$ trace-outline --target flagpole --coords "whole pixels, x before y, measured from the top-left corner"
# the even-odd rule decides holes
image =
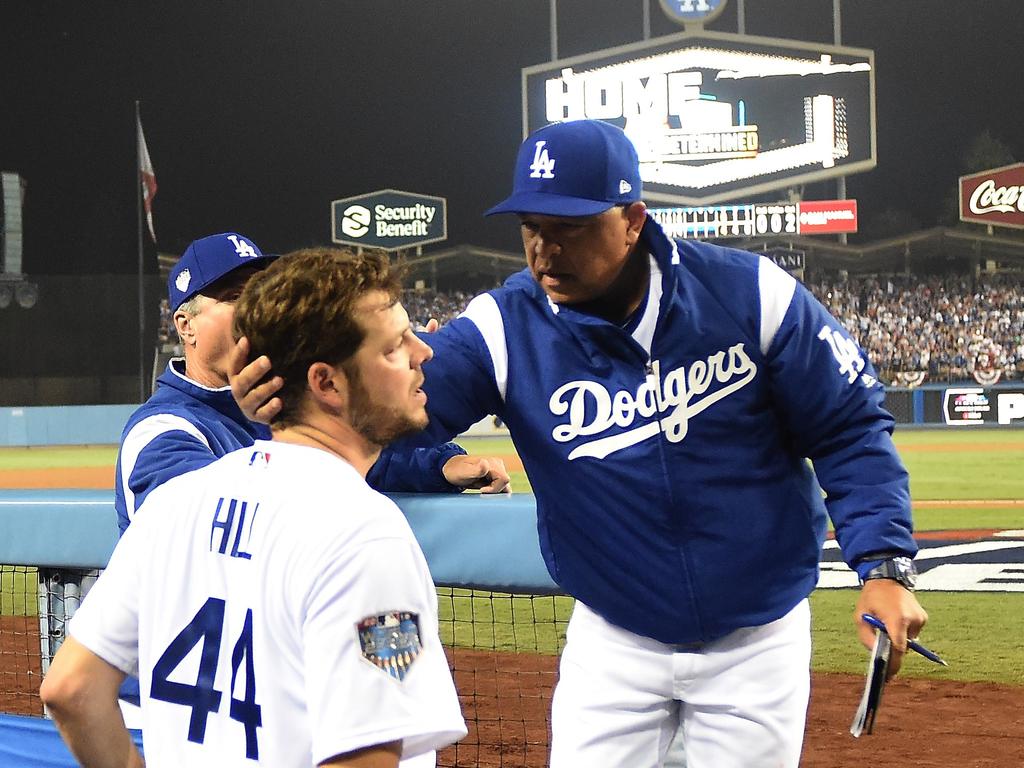
[[[143,276],[144,263],[143,246],[143,223],[141,141],[139,127],[141,123],[139,100],[135,100],[136,133],[136,169],[134,189],[137,202],[137,272],[139,351],[139,403],[145,402],[147,398],[146,392],[145,359],[144,341],[145,337],[144,281]]]

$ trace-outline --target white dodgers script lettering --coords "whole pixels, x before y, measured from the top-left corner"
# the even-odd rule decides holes
[[[664,432],[667,440],[674,443],[682,441],[686,436],[690,419],[748,384],[756,376],[757,368],[740,343],[685,366],[679,366],[662,377],[659,361],[652,361],[651,372],[634,393],[622,389],[612,395],[601,383],[583,380],[571,381],[561,386],[550,396],[549,409],[556,416],[567,415],[568,421],[554,428],[551,435],[557,442],[567,442],[582,436],[599,435],[614,427],[625,428],[631,426],[638,416],[646,419],[658,414],[661,418],[621,433],[585,442],[573,449],[567,457],[571,460],[582,457],[601,458]],[[587,419],[588,405],[591,417]]]

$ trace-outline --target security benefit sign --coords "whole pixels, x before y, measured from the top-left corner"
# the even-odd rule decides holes
[[[387,189],[332,202],[332,242],[367,248],[375,248],[393,252],[445,240],[447,236],[446,198],[444,198]]]
[[[549,123],[584,118],[604,120],[623,128],[638,148],[646,198],[694,206],[739,198],[815,180],[866,171],[876,166],[873,52],[869,50],[711,32],[683,33],[523,69],[524,128],[527,133]]]
[[[1024,228],[1024,162],[959,177],[960,217],[962,221],[1007,227]]]

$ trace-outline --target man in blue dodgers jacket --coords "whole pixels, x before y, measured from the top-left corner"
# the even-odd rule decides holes
[[[912,538],[907,476],[890,439],[894,420],[883,408],[883,391],[860,348],[802,285],[762,256],[698,242],[672,242],[645,212],[636,151],[623,132],[599,121],[576,121],[544,127],[525,140],[515,166],[513,195],[489,213],[518,213],[528,266],[502,287],[473,299],[464,314],[428,338],[435,356],[425,367],[430,442],[448,438],[490,412],[506,422],[536,493],[541,547],[552,577],[576,599],[553,705],[551,766],[610,768],[660,766],[680,724],[689,768],[797,767],[808,700],[810,642],[808,596],[816,583],[828,508],[847,562],[865,579],[855,613],[873,612],[892,630],[894,673],[910,636],[915,638],[928,617],[911,592],[907,565],[917,549]],[[232,388],[246,411],[269,419],[278,407],[265,385],[249,390],[271,364],[261,358],[232,378]],[[872,629],[858,622],[861,642],[873,643]],[[805,458],[810,457],[827,497],[824,501]]]

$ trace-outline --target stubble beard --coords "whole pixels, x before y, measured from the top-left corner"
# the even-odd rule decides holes
[[[426,428],[428,420],[425,410],[410,414],[392,406],[384,405],[374,402],[372,396],[359,377],[351,377],[350,382],[350,419],[352,428],[369,442],[382,448],[403,437],[417,433]]]

